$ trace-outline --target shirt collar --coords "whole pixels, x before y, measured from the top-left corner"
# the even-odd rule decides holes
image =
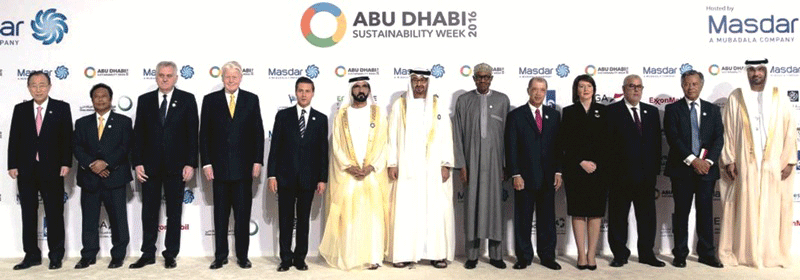
[[[536,109],[540,110],[540,112],[543,112],[542,106],[543,108],[543,103],[541,104],[537,107],[530,103],[530,101],[527,102],[527,103],[529,107],[530,107],[532,112],[535,112]]]
[[[691,109],[691,103],[694,102],[699,110],[701,103],[701,102],[700,98],[696,98],[698,99],[694,101],[689,100],[688,98],[684,98],[688,107]]]
[[[106,114],[100,115],[99,113],[95,112],[95,118],[99,120],[100,117],[102,117],[105,123],[106,122],[108,121],[108,117],[110,114],[111,110],[110,110],[105,113]]]
[[[310,105],[304,108],[298,104],[294,107],[296,107],[298,117],[301,116],[301,110],[305,110],[307,115],[310,114],[311,108],[312,106]]]
[[[630,110],[632,108],[636,107],[640,109],[641,107],[641,101],[636,105],[635,106],[631,104],[627,101],[628,100],[623,98],[623,100],[625,104],[628,108]]]
[[[41,105],[36,103],[34,100],[33,103],[34,109],[35,109],[40,106],[44,109],[41,110],[45,110],[46,109],[48,104],[49,104],[49,96]]]

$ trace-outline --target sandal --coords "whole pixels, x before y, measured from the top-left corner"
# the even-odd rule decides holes
[[[430,261],[431,265],[435,267],[436,268],[442,269],[447,267],[448,264],[447,264],[446,260],[439,260],[435,261],[434,260]]]
[[[402,262],[398,263],[393,263],[393,266],[396,268],[403,268],[407,267],[410,263],[411,262]]]
[[[368,270],[375,270],[379,268],[380,266],[379,264],[375,263],[376,264],[372,264],[367,267]]]

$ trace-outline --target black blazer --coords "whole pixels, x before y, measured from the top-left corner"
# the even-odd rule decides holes
[[[276,177],[279,189],[292,188],[300,188],[300,190],[315,190],[318,182],[328,182],[328,121],[325,115],[312,108],[308,114],[306,129],[303,139],[301,137],[298,123],[299,117],[296,106],[278,111],[275,118],[268,161],[268,177]]]
[[[253,165],[257,162],[263,166],[264,148],[264,132],[259,101],[256,95],[245,90],[239,89],[233,119],[230,115],[224,89],[206,95],[203,100],[201,114],[200,135],[199,142],[202,166],[212,164],[215,180],[238,180],[251,177]]]
[[[129,154],[132,134],[132,120],[126,116],[109,111],[102,137],[98,140],[98,121],[95,113],[82,117],[76,121],[74,135],[74,153],[79,165],[77,176],[77,185],[92,193],[101,189],[110,189],[122,187],[132,180],[129,158]],[[103,178],[91,171],[90,164],[98,159],[103,160],[108,164],[107,168],[110,172],[109,177]]]
[[[548,106],[542,106],[542,133],[538,131],[530,106],[527,103],[509,112],[507,119],[505,131],[505,141],[506,165],[509,175],[521,175],[526,184],[526,188],[537,189],[543,186],[553,186],[556,172],[561,172],[561,154],[556,148],[556,141],[559,129],[560,113],[556,110]]]
[[[39,150],[39,163],[41,167],[54,177],[59,177],[61,167],[72,167],[72,122],[70,105],[62,101],[50,98],[44,115],[40,133],[37,137],[34,104],[33,100],[23,102],[16,105],[12,117],[9,135],[8,152],[8,169],[18,169],[20,179],[31,179],[33,166],[36,160],[36,154]]]
[[[667,141],[670,147],[664,174],[671,177],[688,178],[701,175],[695,173],[692,167],[687,165],[682,161],[692,154],[690,112],[685,97],[675,102],[666,106],[664,120],[664,128]],[[701,105],[699,134],[700,146],[708,151],[706,158],[714,162],[707,175],[702,175],[702,180],[716,180],[720,178],[720,172],[717,164],[724,142],[723,136],[724,130],[719,107],[709,102],[699,99]]]
[[[639,134],[631,114],[624,99],[608,106],[611,150],[610,156],[613,160],[615,167],[612,171],[613,182],[644,182],[655,183],[656,177],[660,172],[662,155],[661,151],[662,145],[661,126],[658,109],[654,106],[640,102],[637,107],[642,126],[642,134]],[[612,184],[612,188],[617,184]]]
[[[606,106],[592,101],[588,112],[584,110],[583,105],[578,103],[565,107],[562,111],[563,115],[560,130],[559,144],[564,152],[564,157],[562,163],[565,176],[573,176],[579,172],[586,174],[584,170],[580,167],[580,162],[586,160],[594,162],[597,166],[596,172],[603,174],[607,173],[609,167],[608,163],[608,149],[610,144],[607,140],[609,136],[608,127],[608,118]]]
[[[161,97],[157,90],[143,94],[138,98],[136,116],[134,128],[134,137],[132,155],[133,166],[143,165],[146,173],[150,175],[181,175],[184,166],[197,167],[198,153],[198,114],[196,100],[193,94],[175,88],[168,103],[167,118],[162,126],[160,112]]]

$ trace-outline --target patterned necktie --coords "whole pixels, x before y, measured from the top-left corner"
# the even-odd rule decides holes
[[[542,119],[539,108],[538,110],[537,108],[535,111],[535,118],[539,134],[540,133],[542,132]]]
[[[98,139],[99,141],[102,137],[102,136],[104,129],[104,119],[101,115],[99,118],[98,133]]]
[[[299,123],[300,137],[302,138],[304,137],[304,133],[306,129],[306,125],[305,118],[306,111],[303,109],[301,113],[301,115],[299,119]]]
[[[41,114],[42,108],[41,106],[37,106],[36,122],[36,126],[37,136],[40,134],[41,126],[42,126],[43,118]],[[37,150],[36,157],[36,161],[39,161],[39,155]]]
[[[692,140],[692,153],[698,156],[700,155],[699,127],[696,106],[696,102],[691,102],[690,116]]]
[[[641,136],[642,134],[642,124],[636,107],[632,107],[634,117],[634,121],[636,125],[638,131]]]
[[[163,125],[165,122],[167,110],[167,96],[166,94],[162,94],[163,98],[159,108],[161,124]]]
[[[235,97],[233,93],[231,93],[230,96],[229,109],[230,115],[233,119],[234,114],[236,101],[235,102]]]

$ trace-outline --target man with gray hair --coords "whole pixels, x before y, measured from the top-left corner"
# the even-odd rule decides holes
[[[503,149],[505,121],[509,106],[509,99],[504,93],[489,89],[493,78],[491,66],[485,63],[475,65],[473,77],[476,88],[458,97],[453,118],[453,143],[455,150],[455,168],[460,170],[460,180],[464,187],[465,199],[464,223],[467,260],[464,268],[471,269],[476,267],[480,250],[481,239],[488,239],[490,264],[503,270],[506,266],[502,259],[502,249],[503,229],[502,216],[503,209],[502,192],[504,153]]]
[[[131,157],[136,173],[136,179],[141,183],[142,217],[142,229],[143,237],[141,258],[128,267],[134,269],[155,263],[156,243],[158,236],[159,217],[163,190],[166,208],[167,226],[165,245],[166,249],[163,253],[166,268],[177,267],[176,258],[180,248],[181,222],[185,183],[194,177],[194,171],[197,166],[198,142],[198,117],[196,100],[193,94],[186,92],[175,87],[178,77],[176,63],[169,61],[161,61],[156,68],[157,89],[144,94],[138,98]]]
[[[249,230],[252,201],[252,181],[260,175],[264,160],[264,133],[258,96],[239,88],[242,76],[242,68],[238,62],[232,61],[223,65],[222,70],[223,89],[207,94],[203,100],[201,114],[199,145],[204,176],[208,181],[213,182],[214,221],[215,235],[215,259],[209,267],[216,270],[228,262],[228,228],[230,212],[232,207],[235,222],[234,229],[237,263],[242,268],[250,268],[252,265],[248,258]]]

